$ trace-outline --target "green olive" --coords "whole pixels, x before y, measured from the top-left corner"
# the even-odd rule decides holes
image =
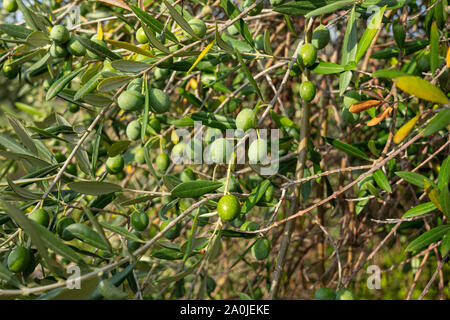
[[[112,174],[116,174],[123,170],[124,166],[124,160],[121,154],[116,156],[108,158],[106,162],[106,168],[108,172]]]
[[[140,93],[133,90],[126,90],[121,93],[118,98],[117,103],[118,101],[118,105],[122,110],[129,111],[134,111],[142,109],[144,105],[145,99],[145,97]]]
[[[301,64],[306,67],[312,66],[315,62],[317,58],[317,49],[310,43],[306,43],[300,48],[298,56],[298,59]]]
[[[61,25],[56,25],[51,29],[49,37],[52,41],[58,44],[63,44],[70,40],[70,36],[69,32],[65,26]]]
[[[132,140],[136,140],[140,137],[141,133],[141,127],[142,129],[141,122],[138,120],[133,120],[127,125],[126,132],[128,139]]]
[[[329,43],[330,39],[330,33],[328,28],[323,25],[319,25],[313,32],[311,39],[311,44],[319,50],[322,49]]]

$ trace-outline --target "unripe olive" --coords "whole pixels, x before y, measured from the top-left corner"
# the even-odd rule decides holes
[[[75,238],[74,237],[69,231],[65,231],[66,227],[76,222],[71,218],[69,217],[64,217],[60,219],[59,219],[56,225],[56,231],[61,238],[66,241],[70,241]]]
[[[315,62],[317,58],[317,49],[310,43],[306,43],[300,48],[298,56],[298,61],[299,59],[300,63],[306,67],[312,66]]]
[[[3,0],[3,6],[5,9],[7,11],[11,13],[17,11],[18,7],[16,0]]]
[[[118,105],[122,110],[129,111],[135,111],[143,108],[143,107],[145,101],[145,97],[140,93],[133,90],[125,90],[119,95],[118,100]]]
[[[258,230],[260,229],[260,225],[257,223],[253,221],[246,221],[245,224],[244,222],[240,228],[240,229],[244,231],[253,231]]]
[[[42,208],[41,208],[37,210],[36,210],[29,215],[29,218],[39,224],[46,228],[47,228],[50,222],[50,216],[47,211]]]
[[[248,151],[248,155],[249,161],[251,164],[255,164],[259,162],[263,162],[266,159],[267,155],[267,143],[265,140],[261,139],[255,139],[257,140],[253,141],[249,147]]]
[[[106,162],[106,168],[108,172],[112,174],[116,174],[122,171],[124,167],[124,160],[121,154],[116,156],[108,158]]]
[[[199,160],[199,162],[202,158],[202,152],[203,148],[202,143],[201,141],[195,138],[190,140],[190,142],[186,145],[185,149],[185,153],[186,155],[191,161],[195,161]]]
[[[70,103],[68,107],[69,111],[69,112],[74,113],[78,112],[80,110],[80,106],[76,104],[72,103],[71,104]]]
[[[205,36],[207,30],[206,25],[202,20],[195,18],[188,21],[189,24],[193,30],[197,37],[202,38]],[[191,39],[191,35],[190,35],[186,33],[186,36]]]
[[[164,234],[164,237],[170,240],[172,240],[176,238],[180,235],[181,227],[182,226],[178,223],[177,223]],[[171,221],[172,220],[164,220],[161,225],[160,227],[160,231],[164,230]]]
[[[158,155],[155,161],[156,163],[157,168],[161,171],[166,171],[169,166],[170,162],[170,158],[169,157],[166,153],[162,153]]]
[[[143,146],[136,151],[134,159],[139,164],[144,164],[145,162],[145,149]]]
[[[84,56],[86,53],[86,49],[75,37],[71,37],[66,46],[68,52],[73,55],[76,56]]]
[[[322,287],[322,288],[317,289],[314,294],[314,299],[319,300],[334,300],[335,298],[335,292],[331,289],[326,287]]]
[[[137,78],[135,79],[134,79],[129,83],[127,87],[127,91],[129,90],[134,91],[140,93],[142,92],[143,80],[142,78]]]
[[[216,140],[221,137],[222,137],[222,132],[220,129],[208,127],[205,132],[204,136],[204,140],[205,144],[209,144],[215,140]]]
[[[254,114],[254,111],[248,108],[243,108],[239,113],[236,118],[236,124],[237,128],[243,130],[244,132],[250,129],[255,128],[256,124],[256,118]]]
[[[428,51],[421,55],[417,61],[417,65],[419,69],[419,71],[424,72],[426,72],[430,70],[430,52]]]
[[[148,42],[148,39],[143,28],[141,27],[137,30],[136,35],[136,39],[139,43],[144,44]]]
[[[257,239],[251,250],[253,257],[257,260],[263,260],[267,258],[270,252],[270,241],[266,238],[261,238]]]
[[[314,31],[311,38],[311,44],[316,48],[319,50],[322,49],[329,43],[330,39],[330,33],[328,28],[323,25],[319,25]]]
[[[65,26],[61,25],[56,25],[51,29],[49,37],[52,41],[58,44],[63,44],[67,42],[69,40],[70,36],[69,32]]]
[[[170,73],[168,69],[166,69],[155,67],[154,75],[154,79],[156,80],[160,80],[166,78],[169,74]]]
[[[77,174],[77,168],[76,164],[72,163],[69,163],[66,168],[66,173],[70,174],[74,176],[78,175]]]
[[[192,181],[196,180],[196,177],[194,173],[191,168],[186,168],[181,172],[180,177],[181,181],[184,182]]]
[[[309,102],[313,100],[315,96],[316,92],[316,88],[313,82],[309,81],[306,81],[302,83],[300,89],[300,95],[304,101]]]
[[[12,59],[8,59],[10,60],[5,61],[2,68],[3,73],[6,77],[10,79],[14,79],[17,75],[18,74],[20,69],[18,65],[11,66],[10,64],[14,61]]]
[[[140,231],[141,231],[145,230],[148,225],[149,221],[149,217],[148,217],[147,213],[146,213],[142,211],[134,211],[131,216],[131,224],[135,230]]]
[[[241,207],[239,202],[237,198],[230,194],[228,194],[221,197],[217,205],[217,211],[220,218],[225,221],[230,221],[234,219],[238,216],[241,211]]]
[[[233,150],[231,143],[224,138],[220,138],[218,139],[213,141],[210,146],[210,156],[212,161],[216,163],[225,163],[230,156]]]
[[[141,133],[141,122],[138,120],[133,120],[127,125],[126,132],[128,139],[132,140],[136,140],[140,137]]]
[[[157,114],[160,114],[168,111],[170,107],[170,100],[167,94],[163,91],[159,89],[155,88],[151,88],[149,91],[149,99],[150,107],[151,111]]]
[[[67,51],[65,47],[58,44],[57,43],[53,43],[50,47],[49,52],[50,55],[55,58],[62,58],[66,56],[67,55]]]
[[[8,267],[10,271],[17,273],[23,272],[23,271],[27,269],[27,268],[31,262],[31,254],[29,250],[22,246],[16,246],[11,252],[8,257],[7,262]]]
[[[350,290],[346,289],[341,289],[336,292],[335,300],[355,300],[355,298],[353,294]]]

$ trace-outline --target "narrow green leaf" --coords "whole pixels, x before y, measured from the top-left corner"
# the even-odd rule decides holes
[[[151,66],[150,64],[138,61],[128,60],[117,60],[111,62],[112,67],[118,70],[126,72],[130,72],[137,73],[147,69]]]
[[[254,42],[251,34],[246,24],[243,19],[240,19],[234,23],[234,25],[238,30],[245,40],[253,47],[254,47]],[[230,0],[220,0],[222,8],[224,9],[230,20],[235,19],[241,13],[236,7]]]
[[[255,188],[252,190],[249,196],[244,203],[241,210],[241,213],[244,214],[248,213],[263,197],[267,189],[270,185],[271,183],[269,180],[265,179]]]
[[[120,154],[126,150],[131,143],[131,141],[127,140],[122,140],[120,141],[114,142],[108,150],[107,153],[108,157],[114,157]]]
[[[128,51],[136,53],[150,57],[154,57],[154,55],[150,52],[141,48],[141,47],[136,46],[127,42],[122,41],[110,40],[105,40],[105,41],[111,44],[120,48],[128,50]]]
[[[337,139],[332,138],[328,137],[323,137],[324,140],[338,149],[353,156],[355,156],[366,160],[370,160],[370,159],[365,153],[354,146],[343,142]]]
[[[83,224],[79,223],[75,223],[66,227],[64,231],[69,233],[80,240],[99,249],[103,250],[108,251],[108,248],[104,242],[100,235],[91,228]]]
[[[450,109],[446,109],[441,111],[435,115],[429,123],[428,123],[423,132],[423,136],[426,137],[431,135],[446,127],[450,122]]]
[[[321,61],[312,67],[311,70],[313,73],[322,74],[331,74],[340,73],[344,71],[345,71],[344,67],[341,65],[329,62]]]
[[[81,99],[86,95],[94,90],[97,86],[103,74],[99,73],[89,79],[81,88],[76,91],[74,98],[75,102]]]
[[[88,50],[105,59],[117,60],[122,58],[121,56],[104,47],[103,46],[88,39],[83,37],[75,36],[76,39]]]
[[[164,36],[171,41],[176,42],[174,43],[179,43],[178,39],[175,37],[173,33],[168,30],[168,28],[164,28],[164,24],[157,20],[147,13],[136,6],[130,3],[130,7],[138,18],[146,25],[156,33],[161,33],[164,29],[165,31]]]
[[[83,194],[96,195],[106,194],[120,191],[123,189],[118,185],[106,182],[86,181],[81,182],[74,182],[67,184],[70,189]]]
[[[42,197],[42,195],[31,192],[17,185],[8,177],[6,177],[9,186],[14,192],[15,193],[22,197],[26,199],[33,200],[40,200]]]
[[[48,101],[52,99],[73,79],[84,70],[88,66],[84,66],[84,67],[75,70],[66,75],[65,75],[53,82],[53,83],[48,90],[46,96],[46,100]]]
[[[7,115],[9,122],[16,133],[22,142],[33,154],[38,155],[38,151],[36,146],[34,142],[28,133],[25,128],[21,123],[21,122],[16,119],[11,115]]]
[[[443,162],[440,168],[438,178],[438,186],[441,191],[445,185],[446,186],[447,186],[450,180],[450,156],[448,156]]]
[[[128,231],[127,229],[123,227],[117,226],[107,223],[103,221],[99,221],[100,225],[104,228],[120,235],[134,241],[142,243],[145,243],[145,241],[139,238],[134,234],[133,233]]]
[[[97,90],[100,92],[110,92],[116,89],[121,87],[130,81],[131,77],[126,75],[119,75],[121,76],[117,76],[109,77],[100,81],[97,86]]]
[[[270,41],[270,32],[267,28],[264,33],[264,51],[269,55],[273,55],[272,47]]]
[[[216,128],[223,130],[230,129],[237,129],[236,124],[234,119],[233,118],[221,115],[217,115],[212,113],[202,112],[198,112],[190,115],[193,120],[196,121],[201,121],[203,125],[205,125],[209,127]]]
[[[417,251],[432,243],[439,241],[449,230],[450,232],[450,225],[442,225],[434,228],[424,233],[409,243],[409,244],[406,249],[406,251]]]
[[[378,186],[388,193],[392,193],[392,189],[386,176],[382,170],[380,168],[373,173],[373,177]]]
[[[171,196],[179,198],[192,198],[201,196],[201,195],[215,191],[223,185],[222,183],[217,181],[201,180],[192,181],[184,182],[178,185],[171,191]]]
[[[171,16],[177,23],[180,27],[192,36],[198,39],[198,37],[187,21],[184,18],[168,1],[164,0],[163,1]]]
[[[26,39],[33,31],[23,26],[11,24],[5,24],[7,23],[3,24],[0,24],[0,31],[1,31],[15,38],[24,39]]]
[[[439,34],[437,26],[436,21],[433,21],[430,32],[430,68],[433,75],[434,75],[438,67],[439,61]]]
[[[442,189],[440,193],[440,197],[439,200],[443,213],[446,215],[447,219],[450,219],[450,194],[449,190],[448,185],[445,185]]]
[[[419,187],[424,188],[425,186],[425,181],[429,182],[430,184],[434,185],[434,183],[428,178],[420,174],[414,172],[402,171],[397,171],[399,172],[395,172],[395,174],[404,180],[410,183]]]
[[[235,50],[235,53],[238,59],[242,69],[246,75],[250,83],[255,90],[259,97],[263,100],[263,97],[261,92],[257,84],[250,71],[243,60],[243,59],[239,51]]]
[[[87,209],[83,204],[83,211],[90,221],[94,228],[100,236],[104,243],[107,247],[109,252],[112,253],[112,248],[101,225],[94,216],[89,209]]]
[[[340,1],[336,1],[324,6],[309,12],[304,16],[307,18],[309,18],[334,12],[352,4],[356,1],[354,0],[338,0]]]
[[[384,13],[386,9],[386,6],[384,6],[375,14],[372,17],[368,23],[368,25],[363,34],[358,44],[355,59],[356,62],[359,62],[364,55],[371,44],[382,23]]]
[[[402,217],[403,218],[410,218],[420,216],[428,213],[433,211],[437,209],[433,202],[429,202],[423,203],[416,206],[408,210]]]

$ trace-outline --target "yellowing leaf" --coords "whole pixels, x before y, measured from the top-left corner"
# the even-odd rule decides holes
[[[191,67],[187,72],[187,74],[189,74],[203,58],[209,51],[214,44],[215,42],[215,38],[209,45],[204,48],[194,63]]]
[[[352,113],[359,113],[370,108],[377,106],[382,103],[381,101],[377,100],[368,100],[362,102],[356,103],[350,106],[349,111]]]
[[[398,144],[402,142],[405,138],[411,131],[412,130],[419,119],[421,115],[417,115],[411,119],[401,126],[395,134],[393,139],[394,143]]]
[[[383,120],[389,115],[390,115],[392,111],[392,107],[389,107],[382,112],[369,121],[367,122],[367,126],[374,126],[378,124]]]
[[[101,22],[98,22],[97,31],[97,40],[103,40],[103,32],[101,24]]]
[[[401,76],[394,79],[394,81],[399,88],[405,92],[412,95],[425,100],[442,104],[449,104],[449,100],[443,92],[439,88],[417,76]]]
[[[436,188],[433,187],[429,182],[425,180],[424,183],[424,187],[427,194],[429,198],[442,213],[443,211],[439,201],[440,195]]]
[[[447,68],[450,68],[450,46],[447,51],[446,58],[446,64]]]
[[[132,52],[150,57],[154,57],[154,55],[150,52],[142,48],[131,44],[127,42],[121,41],[111,40],[107,40],[105,41],[113,45]]]

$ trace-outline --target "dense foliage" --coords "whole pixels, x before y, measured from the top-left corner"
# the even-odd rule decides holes
[[[0,286],[0,298],[45,299],[448,299],[450,231],[450,140],[448,0],[239,0],[138,0],[65,1],[61,0],[4,0],[0,13]]]

